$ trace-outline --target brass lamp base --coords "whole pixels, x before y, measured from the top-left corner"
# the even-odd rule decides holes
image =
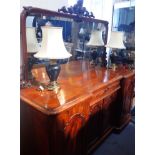
[[[52,81],[52,83],[51,81],[47,87],[48,90],[53,91],[60,89],[60,88],[59,84],[55,81]]]

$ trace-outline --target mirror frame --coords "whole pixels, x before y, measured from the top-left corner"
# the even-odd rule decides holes
[[[106,29],[105,38],[104,43],[106,44],[107,43],[108,29],[108,21],[106,21],[98,19],[87,17],[77,15],[62,13],[54,11],[43,9],[29,6],[27,7],[23,7],[23,10],[20,15],[20,32],[21,50],[21,56],[22,62],[21,69],[22,79],[20,80],[24,80],[27,81],[28,79],[28,55],[27,51],[26,34],[26,20],[27,16],[31,16],[39,14],[39,15],[46,16],[46,15],[50,16],[63,17],[75,20],[79,19],[77,20],[88,22],[103,23]],[[104,47],[104,51],[106,51],[106,47]]]

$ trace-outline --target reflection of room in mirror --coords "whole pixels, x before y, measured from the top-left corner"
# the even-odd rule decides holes
[[[64,44],[66,48],[69,53],[73,53],[72,52],[73,43],[65,42],[64,43]]]
[[[32,27],[33,25],[33,21],[35,16],[28,16],[26,19],[26,27]]]
[[[47,75],[45,67],[39,67],[41,68],[36,67],[35,69],[35,66],[32,70],[33,77],[35,77],[35,80],[42,83],[47,84],[50,82],[48,75]]]

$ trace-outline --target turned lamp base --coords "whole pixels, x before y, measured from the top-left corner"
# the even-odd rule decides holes
[[[97,64],[97,55],[98,57],[96,49],[94,50],[93,50],[91,54],[92,60],[90,63],[91,65],[96,66]]]
[[[58,83],[57,84],[57,79],[61,69],[60,65],[56,63],[52,64],[48,64],[46,67],[46,70],[50,80],[49,86],[48,84],[47,89],[52,91],[55,90],[59,89],[60,87]]]

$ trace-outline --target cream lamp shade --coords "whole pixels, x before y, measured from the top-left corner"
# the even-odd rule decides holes
[[[27,52],[30,53],[35,53],[39,51],[39,45],[37,40],[35,31],[35,27],[26,27],[26,33],[27,47]]]
[[[64,44],[62,34],[62,29],[63,31],[62,27],[45,26],[41,27],[42,29],[43,39],[42,37],[41,47],[38,53],[37,53],[33,56],[40,59],[62,59],[69,58],[71,55],[66,49]]]
[[[123,32],[113,31],[111,33],[110,39],[107,45],[105,45],[106,47],[120,49],[124,49],[127,47],[124,46],[123,39],[124,35]]]
[[[89,42],[85,45],[90,46],[104,46],[104,43],[102,37],[102,30],[93,30],[91,34],[91,36]]]

